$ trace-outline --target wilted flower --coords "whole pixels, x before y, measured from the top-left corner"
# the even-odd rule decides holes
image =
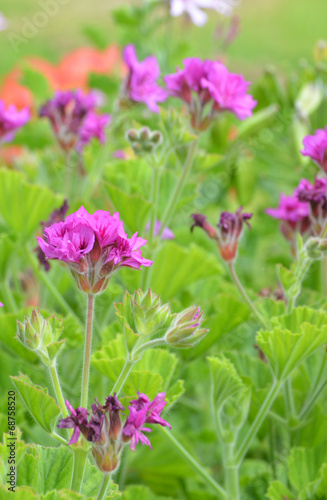
[[[188,15],[191,19],[194,24],[198,26],[203,26],[207,22],[208,18],[207,14],[200,9],[213,9],[220,13],[224,15],[229,15],[237,2],[234,0],[171,0],[171,6],[170,11],[172,16],[175,17],[179,16],[184,13]]]
[[[176,315],[172,324],[165,336],[165,341],[170,345],[183,348],[192,347],[206,335],[208,331],[207,329],[200,328],[203,320],[203,310],[202,312],[198,306],[192,306]]]
[[[124,266],[140,269],[141,265],[148,267],[153,262],[142,257],[140,247],[145,245],[146,240],[139,237],[137,232],[129,239],[123,228],[123,223],[119,218],[118,212],[112,215],[108,212],[99,210],[93,214],[89,214],[82,205],[78,211],[70,215],[62,222],[56,223],[44,230],[44,239],[37,237],[39,244],[47,259],[58,259],[67,263],[80,289],[87,293],[97,294],[103,291],[106,287],[113,272]]]
[[[105,140],[105,128],[110,120],[110,115],[104,115],[100,116],[95,113],[97,101],[95,93],[84,94],[80,89],[75,91],[57,91],[52,99],[48,101],[40,108],[40,117],[47,117],[50,121],[52,128],[59,143],[63,150],[68,151],[76,148],[80,151],[93,138],[97,138],[102,144]]]
[[[178,97],[187,103],[191,116],[192,126],[196,129],[202,130],[208,127],[216,116],[223,111],[230,111],[236,115],[238,119],[242,120],[252,115],[252,111],[256,105],[256,101],[247,92],[250,82],[246,82],[242,75],[230,73],[224,65],[220,62],[207,60],[203,61],[197,58],[190,58],[183,61],[184,69],[178,69],[175,74],[167,75],[164,79],[169,92],[173,96]],[[205,109],[209,109],[205,116]]]
[[[139,393],[139,398],[131,402],[129,408],[130,413],[123,426],[121,420],[121,413],[124,409],[116,395],[109,396],[103,406],[99,404],[97,400],[92,406],[92,414],[90,418],[86,409],[80,407],[75,410],[66,399],[66,405],[71,414],[69,417],[61,420],[58,426],[60,428],[70,428],[75,429],[69,444],[73,444],[77,442],[81,433],[87,441],[92,442],[92,453],[97,465],[102,472],[112,472],[118,467],[121,453],[124,444],[130,442],[130,447],[134,452],[136,444],[140,442],[151,447],[150,441],[143,433],[144,431],[151,432],[151,429],[144,427],[145,423],[162,425],[171,427],[168,422],[162,419],[160,415],[166,404],[164,400],[165,393],[158,394],[154,400],[150,402],[146,395]]]
[[[132,44],[125,47],[123,57],[129,71],[124,87],[125,96],[135,102],[143,102],[153,112],[159,112],[158,102],[162,102],[166,100],[167,96],[167,92],[156,83],[160,75],[160,69],[157,60],[154,56],[150,56],[141,62],[138,61],[135,48]]]
[[[192,231],[195,226],[198,226],[205,230],[209,237],[217,240],[217,243],[221,256],[225,261],[230,262],[234,261],[236,257],[238,248],[238,243],[242,235],[244,222],[250,227],[248,220],[253,216],[249,213],[242,213],[242,206],[234,214],[226,211],[221,214],[219,223],[217,225],[218,229],[216,229],[208,223],[205,216],[201,214],[193,214],[192,216],[194,223],[191,228]]]
[[[14,105],[9,105],[6,109],[4,101],[0,100],[0,145],[13,140],[15,135],[16,131],[25,125],[29,121],[30,117],[30,113],[27,107],[19,111]]]
[[[303,156],[308,156],[325,172],[327,172],[327,127],[324,129],[320,129],[315,131],[314,135],[307,135],[303,140],[304,149],[301,152]]]

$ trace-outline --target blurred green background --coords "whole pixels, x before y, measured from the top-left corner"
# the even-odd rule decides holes
[[[56,62],[62,54],[77,47],[91,43],[84,34],[87,27],[97,27],[108,42],[128,39],[128,34],[114,28],[109,11],[123,4],[123,0],[4,0],[1,4],[0,9],[10,22],[8,30],[0,33],[0,50],[1,56],[0,75],[11,69],[15,62],[25,55],[39,55]],[[327,0],[242,0],[234,12],[241,17],[241,33],[228,52],[231,67],[244,71],[248,76],[256,76],[266,64],[272,64],[285,69],[303,58],[311,58],[313,46],[318,39],[327,38]],[[219,42],[214,35],[218,23],[222,21],[222,16],[211,11],[209,24],[205,28],[198,28],[188,23],[185,31],[185,21],[180,18],[172,23],[172,36],[181,38],[189,44],[193,55],[205,56],[217,54]],[[20,44],[18,50],[14,50],[9,38],[13,35],[21,35],[26,20],[31,21],[34,15],[45,10],[45,4],[54,2],[58,7],[56,13],[50,17],[43,27],[38,28],[35,34]],[[208,47],[208,30],[211,30],[211,46]],[[52,5],[53,13],[57,9]],[[125,4],[130,4],[130,1],[125,0]]]

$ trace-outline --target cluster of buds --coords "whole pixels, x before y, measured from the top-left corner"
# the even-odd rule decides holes
[[[162,141],[162,135],[160,131],[152,131],[147,127],[143,127],[138,130],[132,129],[127,132],[127,138],[131,145],[135,153],[135,154],[139,155],[148,153],[152,153],[158,147]]]
[[[150,266],[153,262],[142,257],[140,248],[147,242],[135,234],[129,239],[123,229],[123,223],[119,218],[118,212],[112,215],[108,212],[100,210],[90,215],[82,206],[78,211],[68,216],[63,222],[58,222],[44,229],[45,238],[37,237],[41,249],[45,255],[46,259],[57,259],[67,263],[79,288],[87,294],[98,294],[105,290],[113,272],[123,266],[140,269],[141,265]]]
[[[174,347],[191,347],[202,339],[208,330],[201,328],[203,312],[196,306],[192,306],[185,310],[174,315],[170,310],[169,304],[162,304],[160,296],[155,294],[149,289],[147,292],[137,291],[132,295],[126,292],[122,303],[115,303],[116,315],[120,321],[124,326],[128,325],[129,329],[137,334],[140,337],[132,354],[132,359],[138,359],[137,353],[153,345],[150,341],[150,337],[155,338],[158,344],[167,344]]]
[[[55,360],[57,355],[64,345],[65,340],[57,341],[63,330],[62,322],[55,317],[50,317],[45,320],[38,310],[34,309],[33,310],[30,317],[26,315],[23,323],[17,320],[17,338],[28,349],[36,352],[44,363],[50,366]]]
[[[119,465],[120,457],[123,446],[128,443],[133,452],[138,442],[151,448],[151,444],[144,432],[152,432],[149,428],[143,425],[148,424],[157,424],[171,428],[170,424],[160,417],[166,404],[165,393],[159,393],[151,402],[145,394],[138,393],[138,399],[130,401],[129,408],[129,415],[123,425],[121,417],[124,408],[115,394],[107,398],[103,406],[96,400],[92,407],[92,415],[84,408],[79,407],[75,410],[66,399],[66,405],[71,415],[60,421],[58,427],[74,429],[72,436],[68,444],[76,444],[82,434],[87,441],[92,443],[92,454],[99,469],[105,473],[112,473]]]
[[[208,330],[201,327],[203,313],[198,306],[192,306],[175,316],[171,326],[165,336],[166,343],[171,346],[183,348],[192,347],[198,342],[207,334]]]
[[[238,244],[243,232],[244,223],[251,227],[248,221],[253,215],[249,213],[242,213],[242,206],[234,213],[222,212],[219,223],[217,225],[217,229],[209,224],[206,217],[201,214],[191,214],[194,222],[191,228],[191,232],[197,226],[202,228],[210,238],[216,240],[222,258],[227,262],[233,262],[237,256]]]

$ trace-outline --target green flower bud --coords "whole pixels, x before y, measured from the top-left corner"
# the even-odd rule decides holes
[[[201,328],[200,327],[203,320],[202,318],[203,312],[201,312],[199,307],[195,306],[191,306],[191,307],[176,315],[171,327],[165,335],[165,342],[175,347],[192,347],[204,337],[209,330]]]

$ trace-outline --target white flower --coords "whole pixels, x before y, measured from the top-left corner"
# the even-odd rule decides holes
[[[188,14],[191,19],[193,23],[199,26],[203,26],[207,22],[208,18],[207,14],[200,9],[213,9],[220,13],[224,15],[230,15],[234,7],[238,0],[171,0],[171,7],[170,11],[172,16],[175,17],[179,16],[184,13]]]
[[[2,31],[6,30],[8,26],[8,22],[6,18],[5,18],[1,12],[0,13],[0,31]]]

